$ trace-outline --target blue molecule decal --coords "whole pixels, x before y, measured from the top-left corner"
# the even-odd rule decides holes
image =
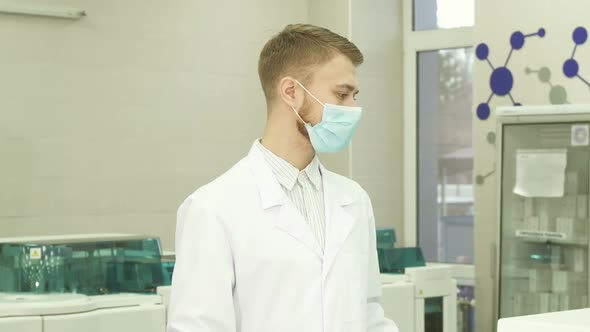
[[[493,70],[490,80],[490,85],[494,94],[500,96],[504,96],[510,93],[513,86],[513,78],[512,74],[508,68],[504,67],[500,67]]]
[[[580,68],[578,61],[574,59],[578,46],[583,45],[587,41],[588,37],[587,30],[583,27],[577,27],[572,34],[572,38],[575,44],[574,49],[570,58],[565,61],[563,65],[563,72],[566,77],[571,78],[576,77],[590,87],[590,83],[579,74]]]
[[[488,103],[482,103],[480,104],[479,104],[476,111],[478,118],[484,120],[488,118],[490,114],[490,108]]]
[[[544,37],[546,32],[545,29],[541,28],[537,32],[529,34],[525,34],[519,31],[514,32],[510,38],[511,49],[502,67],[495,67],[489,59],[490,50],[488,45],[484,43],[480,43],[476,48],[476,56],[479,60],[487,62],[492,69],[492,73],[490,77],[490,87],[492,92],[486,102],[481,103],[477,106],[476,113],[480,120],[485,120],[489,118],[490,114],[490,108],[489,104],[494,95],[500,96],[500,97],[508,95],[511,100],[513,105],[517,106],[521,106],[521,104],[515,101],[511,94],[514,83],[514,78],[512,73],[508,67],[508,64],[514,50],[519,50],[523,48],[525,44],[526,38],[534,36]]]

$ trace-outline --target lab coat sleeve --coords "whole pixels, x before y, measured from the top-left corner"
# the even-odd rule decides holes
[[[368,292],[367,305],[367,332],[400,332],[394,322],[386,318],[385,318],[383,309],[379,301],[382,293],[376,243],[376,233],[374,217],[371,203],[367,194],[366,199],[368,207],[369,217],[368,215],[370,243],[368,271],[368,283],[367,288]]]
[[[203,199],[197,196],[188,198],[179,208],[177,216],[176,243],[176,260],[171,289],[171,295],[168,316],[167,332],[236,332],[236,321],[233,302],[233,288],[235,283],[232,254],[227,236],[218,217],[206,203]]]

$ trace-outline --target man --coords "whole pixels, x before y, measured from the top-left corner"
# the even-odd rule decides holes
[[[260,55],[258,71],[267,102],[267,124],[262,139],[255,141],[248,156],[219,178],[190,195],[179,209],[176,239],[176,264],[173,277],[168,332],[333,332],[348,331],[395,332],[398,328],[383,316],[383,311],[378,301],[381,293],[375,238],[375,228],[371,203],[365,191],[354,181],[327,171],[318,161],[316,152],[336,152],[347,146],[360,119],[361,109],[356,106],[355,96],[358,92],[355,68],[363,62],[363,54],[350,41],[326,29],[310,25],[297,24],[288,26],[265,45]]]

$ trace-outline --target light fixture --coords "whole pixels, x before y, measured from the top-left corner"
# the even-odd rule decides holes
[[[86,16],[86,12],[84,10],[64,8],[43,8],[27,7],[0,5],[0,13],[5,14],[22,15],[47,17],[56,18],[71,19],[76,20]]]

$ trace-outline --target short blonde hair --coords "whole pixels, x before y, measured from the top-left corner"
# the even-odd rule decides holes
[[[302,81],[306,81],[311,78],[314,67],[328,62],[338,54],[346,56],[356,66],[362,64],[364,59],[360,50],[349,40],[325,28],[307,24],[293,24],[286,26],[283,30],[268,41],[261,51],[258,64],[258,73],[267,102],[273,99],[275,93],[274,89],[279,80],[285,76],[290,75]]]

